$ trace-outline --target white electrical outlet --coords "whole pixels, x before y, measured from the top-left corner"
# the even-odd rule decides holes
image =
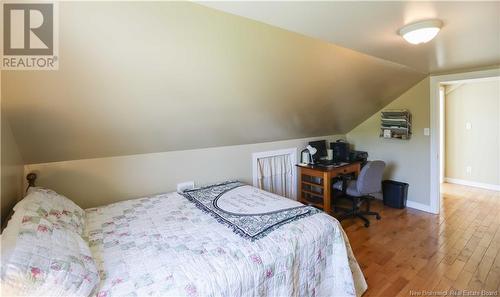
[[[179,183],[177,185],[177,192],[180,193],[185,192],[183,191],[189,190],[194,188],[194,181],[189,181],[185,182]]]
[[[466,174],[467,176],[471,176],[472,174],[472,167],[471,166],[467,166],[466,169]]]
[[[466,124],[466,130],[471,130],[471,124],[472,123],[468,122]]]

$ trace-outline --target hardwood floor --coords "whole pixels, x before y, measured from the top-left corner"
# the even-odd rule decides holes
[[[365,228],[360,220],[344,220],[342,224],[349,238],[355,255],[366,277],[369,288],[363,297],[374,296],[429,296],[447,292],[449,296],[458,290],[469,290],[469,295],[478,292],[475,296],[479,296],[481,290],[489,291],[492,296],[500,296],[500,192],[449,184],[444,184],[442,188],[442,203],[440,215],[434,215],[408,208],[403,210],[385,207],[377,201],[371,208],[381,213],[382,220],[378,221],[371,217],[371,227]]]

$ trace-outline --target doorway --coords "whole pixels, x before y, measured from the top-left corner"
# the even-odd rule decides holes
[[[500,148],[499,144],[500,134],[500,78],[486,78],[463,82],[443,83],[440,88],[440,99],[443,103],[441,122],[441,157],[441,166],[442,182],[480,188],[489,190],[500,191]]]
[[[446,175],[451,175],[455,174],[453,170],[460,171],[461,176],[470,177],[471,182],[475,182],[472,176],[474,172],[479,173],[482,166],[492,166],[500,169],[500,151],[494,151],[491,159],[494,164],[484,162],[474,161],[479,163],[473,167],[471,164],[462,166],[463,161],[467,164],[473,162],[473,159],[464,161],[459,152],[459,156],[454,156],[455,160],[459,160],[458,164],[447,164],[445,156],[450,150],[446,148],[447,139],[446,136],[446,92],[456,90],[466,84],[491,81],[499,81],[500,77],[500,68],[487,70],[436,76],[431,77],[430,85],[431,115],[431,148],[431,172],[430,176],[431,204],[431,211],[437,214],[440,212],[441,198],[441,183],[446,181]],[[497,145],[500,138],[500,128],[497,127],[486,132],[495,133],[491,139],[493,146]],[[465,120],[463,127],[456,128],[458,132],[463,132],[459,129],[465,130],[465,134],[473,129],[471,121]],[[470,143],[474,138],[464,139],[457,139],[452,142],[448,136],[449,145],[457,145],[457,141],[468,141],[467,145],[472,148],[475,143]],[[477,127],[483,129],[481,121]],[[448,179],[448,181],[456,181],[460,180],[456,178],[454,180]],[[449,162],[454,161],[449,158]],[[480,185],[476,182],[475,186]],[[458,108],[464,108],[463,105]],[[450,169],[447,171],[447,165]],[[495,182],[498,185],[500,181]],[[452,168],[453,166],[459,169]],[[496,108],[500,109],[498,105]]]

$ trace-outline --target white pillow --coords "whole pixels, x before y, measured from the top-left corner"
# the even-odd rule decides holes
[[[33,210],[28,202],[22,207],[18,207],[2,235],[1,296],[89,296],[95,292],[99,283],[99,278],[96,265],[87,244],[79,234],[69,228],[60,228],[58,221],[49,216],[45,216],[44,210]]]
[[[66,228],[78,233],[80,235],[82,235],[85,222],[85,211],[65,196],[59,194],[52,190],[39,187],[31,187],[28,191],[28,195],[14,206],[14,211],[17,212],[22,209],[33,211],[53,223],[55,228]]]

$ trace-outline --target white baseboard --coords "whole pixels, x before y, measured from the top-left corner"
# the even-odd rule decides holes
[[[420,203],[407,200],[407,207],[422,211],[434,214],[431,210],[431,207],[428,205]],[[382,199],[381,195],[380,197],[373,197],[378,200],[382,200]]]
[[[432,213],[430,205],[428,205],[408,200],[407,203],[407,207],[422,211],[430,213]]]
[[[445,182],[450,183],[468,186],[480,188],[497,191],[500,191],[500,185],[489,184],[471,181],[470,181],[459,179],[445,177],[444,180]]]

